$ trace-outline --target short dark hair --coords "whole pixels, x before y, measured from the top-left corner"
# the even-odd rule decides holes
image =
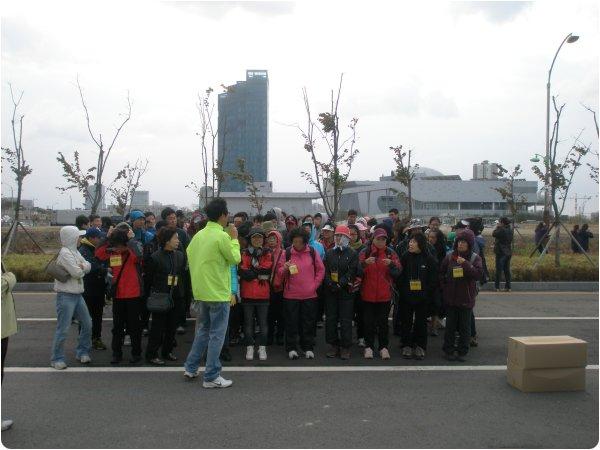
[[[227,203],[224,199],[220,198],[216,198],[211,200],[205,208],[205,211],[209,220],[213,222],[217,222],[220,217],[224,215],[228,215]]]
[[[181,210],[177,210],[176,212],[176,216],[179,218],[180,217],[185,217],[185,213]]]
[[[233,217],[234,219],[238,217],[242,218],[243,221],[246,221],[248,218],[248,214],[245,212],[237,212]]]
[[[356,216],[358,215],[356,210],[352,209],[350,209],[347,214],[347,216],[351,216],[352,215]]]
[[[107,216],[103,216],[105,217],[101,217],[102,223],[102,227],[108,229],[113,223],[111,218]]]
[[[304,244],[307,244],[309,241],[309,234],[302,228],[296,228],[292,229],[289,235],[289,239],[290,243],[293,243],[294,238],[299,237],[303,239]]]
[[[155,227],[156,232],[158,233],[158,231],[162,228],[167,226],[167,222],[165,220],[161,220],[156,222]]]
[[[169,207],[165,207],[161,212],[161,217],[164,221],[169,215],[173,214],[176,214],[175,210]]]
[[[96,219],[100,219],[100,216],[95,214],[93,214],[89,216],[89,221],[91,222]]]
[[[81,229],[83,225],[88,224],[89,224],[90,221],[88,217],[84,215],[78,215],[75,220],[75,224],[77,228]]]
[[[160,246],[163,247],[167,244],[166,243],[170,241],[173,236],[173,235],[177,234],[177,230],[175,229],[164,226],[164,227],[160,228],[160,229],[157,234],[157,238]]]
[[[317,217],[322,218],[322,214],[318,212],[312,217],[317,218]]]
[[[261,214],[258,214],[253,217],[253,222],[257,222],[262,223],[264,218]]]
[[[410,239],[414,239],[417,243],[421,252],[426,252],[427,250],[427,241],[424,234],[420,231],[418,231],[413,233],[410,237]]]
[[[115,228],[108,239],[109,244],[112,248],[117,245],[127,245],[129,240],[128,235],[128,230],[121,228]]]
[[[253,222],[249,221],[246,221],[242,223],[238,229],[238,235],[244,238],[246,238],[253,227],[254,226]]]
[[[505,217],[501,217],[499,221],[504,225],[509,225],[511,223],[509,218]]]
[[[271,212],[269,212],[265,214],[263,218],[263,221],[271,221],[277,218],[275,214]]]
[[[378,222],[376,218],[371,218],[367,223],[368,226],[370,227],[374,226],[378,224]]]
[[[436,221],[440,222],[441,225],[441,221],[439,217],[435,216],[434,216],[432,217],[431,217],[428,223],[431,224],[431,222]]]
[[[145,217],[147,218],[151,216],[154,217],[156,217],[154,213],[150,211],[146,211],[144,214]]]
[[[391,208],[388,213],[393,213],[397,215],[399,214],[399,212],[397,208]]]

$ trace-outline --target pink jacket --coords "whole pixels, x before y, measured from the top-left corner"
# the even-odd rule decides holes
[[[277,267],[278,277],[284,282],[284,291],[283,296],[285,299],[304,300],[317,298],[317,289],[321,284],[324,278],[325,272],[324,265],[317,251],[313,251],[314,257],[314,264],[308,244],[303,251],[298,252],[292,246],[291,251],[290,263],[296,265],[298,269],[298,273],[293,275],[285,268],[285,252]]]

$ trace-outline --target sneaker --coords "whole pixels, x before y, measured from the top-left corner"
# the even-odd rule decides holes
[[[500,292],[500,289],[499,288],[495,288],[496,293],[497,292]]]
[[[177,326],[176,333],[182,335],[183,333],[184,335],[186,331],[184,327],[183,326],[179,326],[178,328]]]
[[[200,371],[199,369],[194,373],[188,372],[186,369],[184,372],[184,379],[188,381],[190,381],[196,378],[200,375]]]
[[[364,338],[359,338],[358,341],[358,346],[362,348],[366,347],[365,340]]]
[[[415,359],[420,360],[424,359],[425,355],[425,350],[422,348],[418,346],[417,346],[414,351],[414,353]]]
[[[267,357],[266,346],[259,346],[258,353],[259,360],[263,361],[267,360]]]
[[[52,367],[57,370],[63,370],[67,368],[67,364],[63,361],[59,361],[57,362],[51,363],[51,367]]]
[[[329,358],[335,358],[340,354],[340,350],[339,347],[336,346],[332,344],[326,353],[326,357]]]
[[[367,359],[373,359],[373,350],[370,348],[365,348],[364,353],[364,358]]]
[[[230,380],[228,380],[220,376],[215,379],[216,380],[208,381],[204,381],[203,384],[203,388],[225,388],[229,387],[234,383]]]
[[[411,359],[413,356],[413,351],[411,347],[409,346],[404,346],[402,349],[402,357],[406,359]]]
[[[165,361],[157,357],[150,359],[148,361],[149,364],[157,366],[163,366],[166,364]]]
[[[254,347],[252,346],[247,346],[246,350],[246,354],[245,359],[249,361],[253,360],[254,358]]]
[[[307,352],[306,350],[305,357],[307,359],[314,359],[315,357],[314,353],[313,352],[313,351],[308,350]]]
[[[150,331],[146,328],[143,328],[142,333],[143,336],[148,336],[149,332]]]
[[[127,334],[124,338],[124,342],[123,345],[126,346],[131,346],[131,337],[128,335]]]
[[[342,348],[340,354],[340,358],[343,360],[349,360],[351,355],[350,353],[350,349],[348,348]]]
[[[380,350],[380,356],[382,360],[389,360],[390,358],[390,354],[387,348],[384,348]]]
[[[475,336],[474,336],[470,338],[470,344],[469,342],[470,347],[477,347],[478,345],[477,337]]]
[[[79,358],[77,358],[81,364],[88,364],[92,362],[92,360],[90,356],[88,355],[84,355]]]
[[[299,356],[297,352],[298,351],[292,350],[288,353],[288,358],[291,360],[296,360],[300,357]]]
[[[442,318],[439,322],[439,329],[445,329],[446,327],[446,318]]]
[[[106,346],[100,338],[96,338],[98,339],[94,339],[92,343],[92,348],[96,350],[106,350],[107,348]]]
[[[11,428],[13,424],[13,421],[9,419],[5,419],[7,420],[2,420],[1,426],[1,430],[4,431],[5,431]]]

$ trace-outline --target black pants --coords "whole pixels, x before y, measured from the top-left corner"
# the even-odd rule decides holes
[[[298,344],[302,351],[312,351],[314,347],[316,325],[318,310],[318,301],[315,297],[314,299],[299,300],[291,299],[284,299],[284,311],[286,327],[285,329],[286,343],[286,351],[298,350]]]
[[[131,352],[132,356],[141,356],[142,351],[141,346],[141,337],[142,333],[141,322],[141,312],[142,302],[139,298],[133,299],[113,299],[113,311],[112,348],[113,356],[122,356],[122,348],[126,328],[131,338],[132,348]]]
[[[399,299],[396,299],[393,303],[392,322],[393,334],[399,336],[401,336],[402,332],[401,327],[401,323],[400,310]]]
[[[391,306],[391,302],[369,302],[363,301],[363,312],[365,339],[366,347],[369,348],[374,349],[375,336],[377,333],[378,339],[378,351],[384,348],[388,348],[389,342],[388,318]]]
[[[326,290],[325,304],[326,324],[326,342],[331,345],[340,346],[343,348],[350,348],[352,343],[352,321],[354,313],[354,304],[353,295],[347,292],[341,291],[334,292]],[[340,325],[340,330],[338,333],[338,321]]]
[[[505,288],[510,290],[511,286],[511,276],[510,267],[511,255],[496,255],[495,285],[496,290],[500,288],[500,284],[501,274],[504,273],[505,283]]]
[[[325,312],[325,294],[324,289],[322,284],[317,290],[318,300],[318,308],[316,322],[320,322],[323,321],[323,316]],[[316,334],[316,327],[315,329],[315,336]]]
[[[243,300],[242,304],[244,317],[244,341],[246,346],[251,346],[256,343],[260,346],[267,346],[268,330],[268,313],[269,305],[267,301]],[[260,334],[257,340],[255,342],[255,315],[260,329]]]
[[[414,304],[401,300],[399,310],[401,325],[401,346],[415,347],[416,345],[426,350],[427,344],[427,328],[428,304],[424,302]]]
[[[232,337],[238,337],[240,333],[240,328],[242,324],[243,320],[243,309],[241,304],[236,303],[236,305],[230,307],[229,319],[228,320],[228,325],[223,344],[222,351],[229,351],[230,345],[230,341]]]
[[[3,381],[4,373],[5,359],[7,351],[8,345],[9,337],[6,337],[1,339],[1,379],[0,381]]]
[[[83,294],[83,297],[86,304],[92,320],[92,338],[93,340],[101,338],[102,325],[102,321],[103,311],[105,303],[105,297],[103,292],[102,295],[97,295]]]
[[[186,270],[181,278],[182,286],[182,291],[184,295],[181,308],[179,308],[178,326],[185,327],[187,322],[187,318],[190,317],[190,310],[192,298],[191,282],[191,278],[189,270]]]
[[[444,340],[443,351],[450,355],[453,351],[457,350],[460,355],[466,355],[469,350],[469,345],[471,334],[471,323],[472,309],[468,308],[461,308],[450,306],[446,306],[446,326]],[[459,333],[458,347],[455,348],[456,331]]]
[[[152,319],[146,351],[146,359],[153,359],[158,357],[158,349],[161,348],[162,357],[165,358],[172,352],[175,339],[175,334],[181,312],[183,308],[183,298],[176,297],[174,300],[174,308],[167,312],[163,313],[152,313]]]
[[[470,336],[472,337],[476,337],[476,329],[474,311],[472,308],[471,313],[471,318],[470,323],[471,321]]]
[[[283,339],[285,330],[283,308],[283,292],[272,293],[271,296],[268,313],[268,341],[271,342],[274,336],[279,339]]]
[[[354,321],[356,328],[357,339],[364,338],[364,331],[363,308],[363,303],[361,298],[360,291],[354,293]]]

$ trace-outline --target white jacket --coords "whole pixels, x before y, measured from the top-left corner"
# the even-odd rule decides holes
[[[54,289],[56,292],[60,292],[76,294],[80,294],[84,292],[84,287],[83,278],[91,269],[91,264],[84,259],[77,249],[78,238],[83,234],[76,226],[67,226],[60,229],[60,235],[62,246],[57,258],[57,264],[65,269],[71,276],[65,283],[55,280]]]

